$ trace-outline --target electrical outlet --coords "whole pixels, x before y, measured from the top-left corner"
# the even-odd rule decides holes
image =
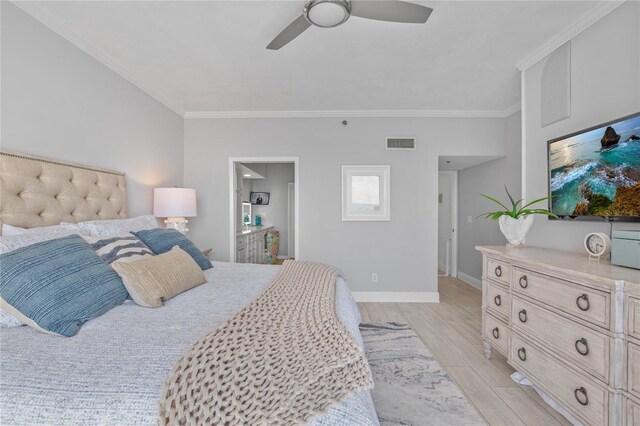
[[[473,216],[468,216],[467,219],[469,224],[471,224],[473,221]]]
[[[378,274],[374,272],[373,274],[372,272],[372,282],[378,282]]]

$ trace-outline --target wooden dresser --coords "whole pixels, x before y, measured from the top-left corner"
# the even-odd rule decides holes
[[[482,330],[485,355],[490,358],[493,348],[505,355],[512,366],[523,374],[582,422],[591,425],[640,425],[640,270],[612,266],[609,262],[589,260],[585,255],[532,247],[512,248],[501,246],[476,247],[483,255],[483,275]]]

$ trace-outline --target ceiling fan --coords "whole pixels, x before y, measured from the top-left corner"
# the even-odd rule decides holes
[[[309,0],[303,8],[302,14],[277,35],[266,48],[272,50],[278,50],[301,34],[312,25],[324,28],[331,28],[343,24],[352,16],[383,21],[406,23],[425,23],[434,9],[427,7],[402,1],[370,0]]]

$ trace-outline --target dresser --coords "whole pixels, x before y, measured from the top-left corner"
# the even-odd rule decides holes
[[[500,246],[476,246],[483,256],[482,338],[486,357],[490,358],[494,349],[506,356],[509,363],[582,422],[589,425],[640,425],[640,270],[612,266],[609,262],[589,260],[586,255],[533,247],[511,248]]]
[[[236,233],[236,262],[241,263],[254,263],[261,264],[265,262],[265,253],[266,235],[267,231],[274,229],[274,226],[268,226],[264,227],[252,227]]]

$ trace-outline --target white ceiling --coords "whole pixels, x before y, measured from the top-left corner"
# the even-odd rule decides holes
[[[296,1],[41,1],[15,3],[19,7],[57,31],[177,111],[273,111],[412,110],[504,111],[520,103],[520,83],[516,63],[602,2],[594,1],[419,1],[435,10],[426,24],[397,24],[353,18],[335,29],[311,28],[280,51],[267,51],[265,45],[299,14],[304,3]]]

